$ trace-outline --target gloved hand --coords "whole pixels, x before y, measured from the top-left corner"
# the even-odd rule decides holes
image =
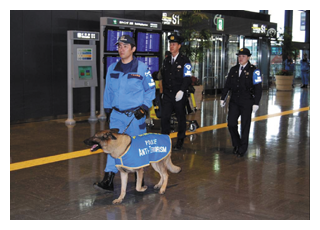
[[[179,90],[176,95],[175,98],[176,101],[180,101],[182,98],[184,94],[185,93],[181,90]]]
[[[137,120],[139,120],[145,116],[147,112],[144,108],[140,107],[135,111],[134,110],[134,114]]]
[[[225,101],[224,100],[220,100],[220,106],[223,107],[225,106]]]
[[[106,121],[108,125],[110,122],[110,118],[112,110],[113,109],[108,109],[104,108],[104,109],[106,116]]]
[[[252,112],[255,113],[259,108],[259,106],[257,105],[253,105]]]

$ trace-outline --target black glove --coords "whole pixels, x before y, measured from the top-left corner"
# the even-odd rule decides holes
[[[145,116],[146,116],[147,112],[144,108],[140,107],[135,111],[134,110],[134,114],[137,120],[139,120]]]
[[[108,109],[104,108],[104,109],[106,116],[106,121],[109,125],[110,121],[110,118],[112,110],[113,109]]]

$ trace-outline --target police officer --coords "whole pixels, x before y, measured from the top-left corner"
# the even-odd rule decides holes
[[[308,86],[308,75],[310,71],[310,62],[307,58],[307,54],[305,53],[304,52],[304,57],[300,62],[301,70],[301,74],[302,84],[301,88],[307,88]]]
[[[176,117],[178,122],[178,129],[177,142],[173,149],[174,151],[178,151],[182,148],[184,141],[186,129],[186,119],[185,108],[187,97],[186,91],[191,83],[191,66],[189,58],[179,53],[181,46],[182,41],[181,37],[176,34],[173,34],[168,37],[170,44],[170,49],[171,55],[165,58],[163,62],[162,76],[163,94],[162,106],[161,115],[161,134],[170,134],[170,121],[172,113],[175,112]]]
[[[260,71],[253,65],[249,61],[251,54],[247,48],[241,48],[237,54],[238,58],[238,64],[230,69],[226,81],[224,89],[222,90],[221,101],[221,106],[224,106],[228,91],[231,91],[231,97],[229,102],[228,121],[228,128],[231,136],[233,147],[233,153],[239,157],[243,157],[248,147],[248,143],[251,120],[251,113],[258,110],[262,92]],[[238,128],[238,119],[241,115],[241,135],[239,135]]]
[[[107,116],[107,120],[110,116],[110,129],[114,128],[118,128],[120,134],[126,130],[126,135],[135,136],[146,133],[146,125],[145,121],[147,112],[152,105],[152,101],[155,97],[155,84],[147,65],[137,60],[133,55],[136,49],[135,40],[127,34],[119,38],[116,44],[118,47],[118,52],[121,59],[117,62],[110,65],[107,72],[106,79],[106,84],[104,94],[104,106]],[[108,154],[107,157],[107,163],[103,180],[100,182],[94,183],[94,187],[100,189],[107,191],[114,191],[113,179],[118,170],[115,166],[115,159]]]

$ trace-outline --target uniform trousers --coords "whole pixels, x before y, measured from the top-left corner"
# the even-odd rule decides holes
[[[308,85],[309,81],[308,80],[308,72],[306,71],[301,71],[302,84],[304,85]]]
[[[242,99],[236,98],[238,99],[233,101],[231,97],[229,104],[228,121],[228,128],[231,136],[233,147],[239,146],[239,153],[243,153],[247,152],[249,135],[251,123],[251,116],[253,103],[253,99]],[[241,136],[239,135],[238,128],[238,119],[241,115]]]
[[[121,135],[133,118],[132,124],[131,122],[130,126],[127,129],[125,133],[129,135],[130,136],[138,136],[138,135],[146,133],[146,125],[145,120],[146,118],[144,117],[139,120],[138,121],[135,117],[133,113],[132,116],[127,116],[126,114],[113,110],[110,117],[110,129],[115,128],[119,129],[119,132]],[[111,172],[116,173],[119,171],[118,170],[115,165],[115,159],[109,154],[107,154],[107,162],[105,170],[105,172]]]
[[[162,101],[161,116],[161,133],[169,135],[171,131],[170,122],[172,113],[175,112],[176,117],[178,122],[178,133],[177,138],[179,139],[183,139],[187,136],[185,135],[186,129],[186,116],[185,112],[186,98],[185,92],[183,98],[179,101],[175,102],[175,95],[177,94],[164,94],[164,97]]]

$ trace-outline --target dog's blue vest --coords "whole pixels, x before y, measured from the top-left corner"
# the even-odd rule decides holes
[[[164,158],[170,153],[171,149],[171,138],[167,135],[151,133],[147,133],[137,136],[131,137],[131,144],[129,148],[125,153],[125,154],[120,157],[115,159],[115,165],[131,169],[134,169],[148,166],[151,163],[160,161]]]

